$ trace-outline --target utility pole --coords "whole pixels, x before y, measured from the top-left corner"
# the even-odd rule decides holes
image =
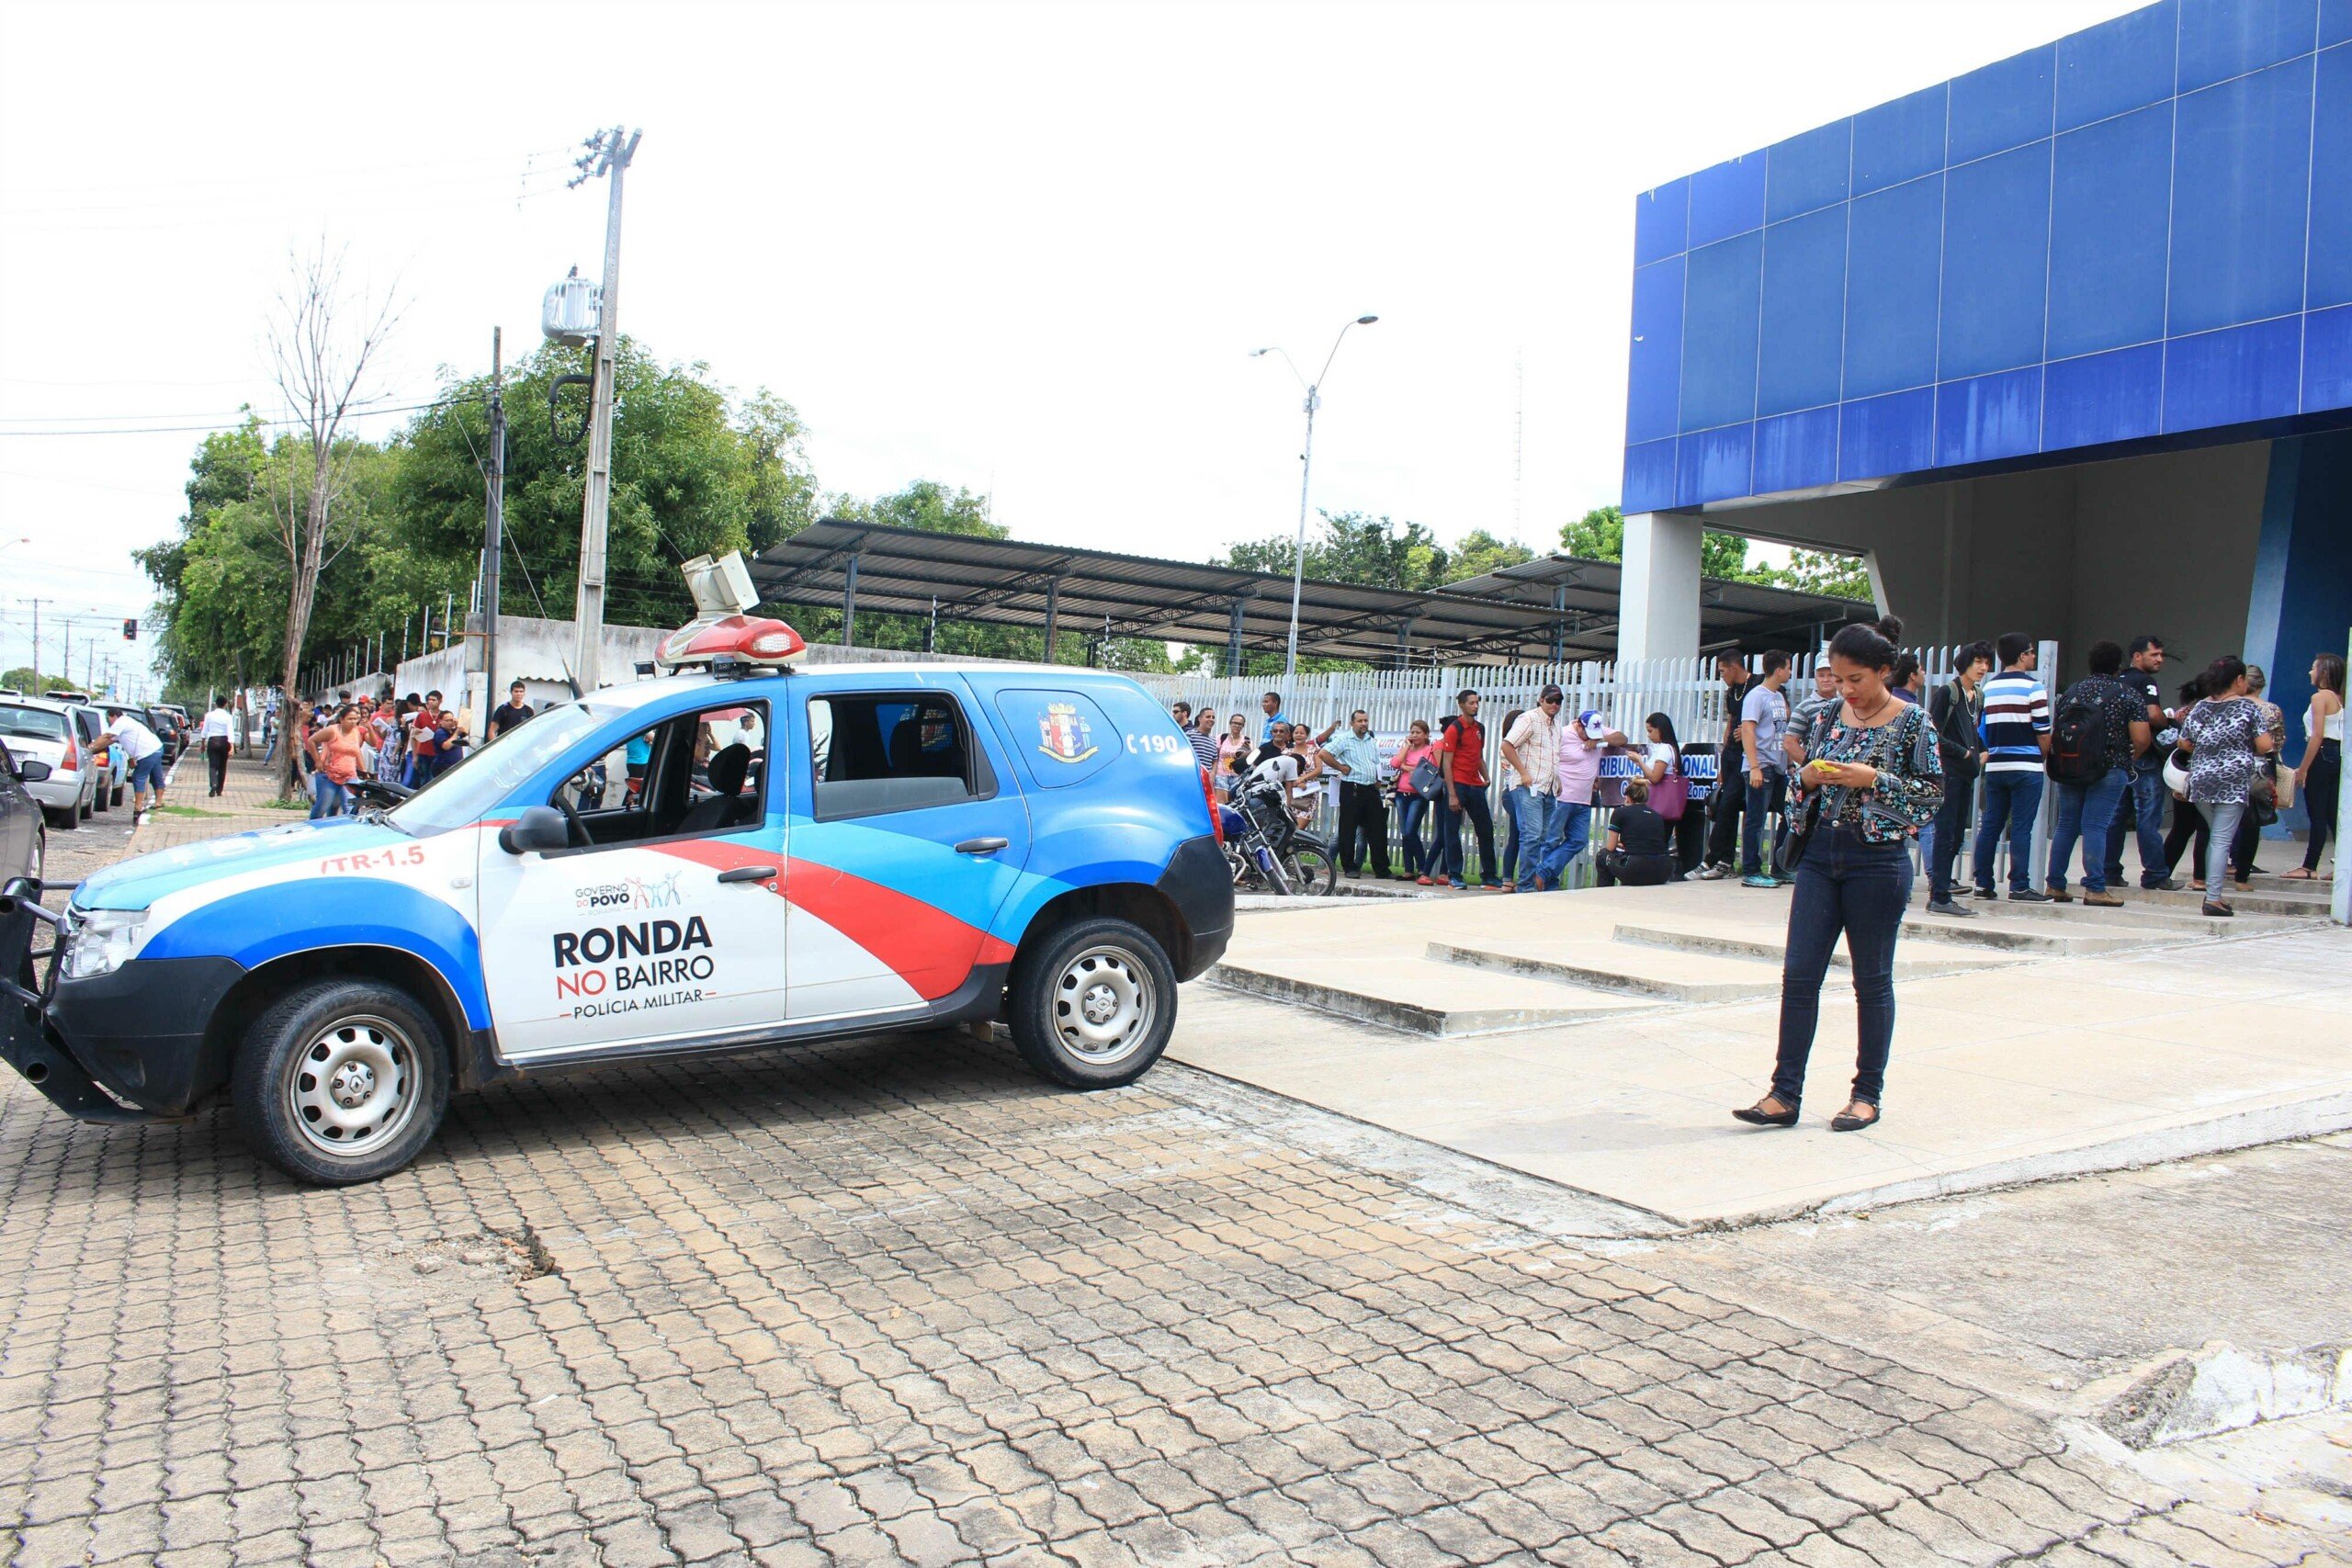
[[[496,680],[496,637],[500,606],[500,578],[503,546],[503,491],[504,473],[506,428],[503,400],[503,343],[500,330],[494,326],[492,392],[490,404],[490,470],[486,511],[486,535],[481,581],[485,707],[493,706],[498,690]]]
[[[40,614],[41,605],[48,601],[36,597],[24,601],[30,604],[32,609],[31,645],[31,661],[32,678],[30,695],[37,696],[40,695]]]
[[[608,219],[593,382],[592,418],[575,615],[577,639],[572,677],[583,696],[598,689],[605,590],[606,530],[611,477],[612,424],[617,340],[617,287],[623,202],[623,177],[642,134],[616,127],[593,139],[572,186],[601,175],[608,180]]]

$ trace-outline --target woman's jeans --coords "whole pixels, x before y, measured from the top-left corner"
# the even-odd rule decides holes
[[[1797,870],[1785,946],[1778,1058],[1770,1091],[1782,1104],[1795,1108],[1802,1100],[1806,1066],[1818,1021],[1819,995],[1838,935],[1846,936],[1858,1002],[1859,1052],[1851,1098],[1875,1105],[1881,1100],[1894,1019],[1893,968],[1896,937],[1912,888],[1913,872],[1906,844],[1869,845],[1850,828],[1817,829]]]
[[[2312,764],[2302,795],[2309,819],[2309,840],[2302,864],[2315,874],[2322,862],[2324,845],[2330,835],[2339,835],[2338,858],[2342,861],[2338,813],[2342,762],[2341,742],[2325,739]]]
[[[1399,792],[1396,798],[1398,808],[1398,829],[1404,875],[1416,876],[1430,873],[1431,868],[1422,832],[1423,822],[1428,813],[1429,802],[1425,796]]]
[[[347,790],[322,770],[311,775],[313,799],[310,818],[314,819],[345,814],[348,808],[349,795]]]
[[[2196,802],[2198,810],[2205,816],[2209,828],[2204,863],[2206,901],[2222,901],[2228,886],[2226,879],[2233,848],[2238,837],[2238,831],[2248,807],[2245,800],[2214,803]]]
[[[1507,832],[1501,857],[1502,879],[1508,883],[1516,880],[1521,857],[1523,835],[1521,818],[1523,804],[1532,793],[1525,785],[1511,785],[1503,790],[1501,799]]]

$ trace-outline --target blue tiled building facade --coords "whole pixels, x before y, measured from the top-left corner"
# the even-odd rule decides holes
[[[2341,423],[2352,404],[2352,0],[2168,0],[1679,180],[1638,197],[1623,505],[1628,513],[1705,506],[1950,472],[1977,472],[2211,438],[2223,428],[2281,435]]]

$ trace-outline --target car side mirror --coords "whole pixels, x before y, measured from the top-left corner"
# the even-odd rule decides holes
[[[569,846],[570,839],[566,822],[561,813],[550,807],[536,806],[525,808],[516,821],[501,829],[498,840],[501,848],[510,854],[562,850]]]
[[[51,777],[52,770],[51,764],[40,760],[28,759],[16,762],[14,775],[19,782],[28,784],[46,781]]]

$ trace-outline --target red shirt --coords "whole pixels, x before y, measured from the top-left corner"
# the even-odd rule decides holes
[[[1446,732],[1452,742],[1450,774],[1454,784],[1483,785],[1487,782],[1484,763],[1484,727],[1475,718],[1458,716],[1447,722]]]

